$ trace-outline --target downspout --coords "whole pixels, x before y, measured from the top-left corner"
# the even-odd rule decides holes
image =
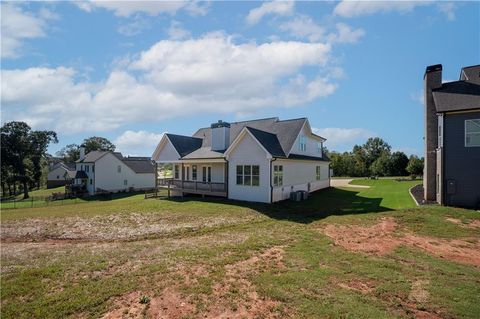
[[[278,159],[276,158],[272,158],[274,159],[270,160],[270,170],[269,174],[270,184],[270,203],[273,203],[273,191],[272,174],[272,163]]]
[[[224,174],[225,174],[224,178],[226,194],[226,198],[229,198],[229,189],[228,185],[229,181],[229,162],[225,157],[225,167]]]

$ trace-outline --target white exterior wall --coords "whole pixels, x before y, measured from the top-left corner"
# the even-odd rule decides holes
[[[171,143],[167,138],[165,144],[163,147],[156,158],[152,159],[158,162],[167,162],[176,161],[180,158],[177,152]]]
[[[94,194],[95,186],[95,178],[93,170],[94,163],[76,163],[76,170],[79,171],[84,171],[87,175],[88,177],[86,187],[87,185],[87,190],[91,196]],[[80,179],[75,179],[75,184],[79,184],[83,181]],[[87,169],[87,165],[88,167],[88,172]]]
[[[330,186],[329,173],[329,162],[294,160],[281,160],[277,159],[272,164],[272,180],[273,178],[273,165],[283,165],[283,186],[274,187],[273,192],[273,202],[284,200],[289,198],[292,191],[303,190],[312,192],[321,189],[326,188]],[[321,178],[318,182],[316,179],[316,167],[321,165]]]
[[[320,140],[312,137],[305,126],[304,126],[301,131],[297,137],[290,153],[293,154],[305,155],[310,156],[322,157],[322,151],[318,152],[317,149],[317,143],[318,143],[322,142]],[[307,144],[306,151],[302,151],[301,152],[299,144],[300,146],[299,140],[301,135],[307,136],[306,137]]]
[[[61,166],[60,166],[55,169],[51,171],[47,174],[47,180],[56,180],[54,181],[63,180],[61,181],[65,180],[65,176],[66,170]]]
[[[192,169],[193,165],[197,165],[197,177],[196,181],[203,182],[203,167],[211,166],[211,182],[224,183],[225,167],[225,163],[194,163],[196,164],[188,163],[184,164],[185,180],[193,181],[192,176]],[[175,162],[174,166],[178,164],[179,168],[179,180],[182,180],[182,164],[180,163],[176,164]],[[187,177],[187,167],[189,167],[188,174],[189,174]],[[174,176],[174,167],[173,168],[173,178]]]
[[[229,160],[228,197],[231,199],[256,202],[270,202],[270,176],[269,172],[270,168],[270,159],[267,158],[267,154],[255,140],[247,133],[242,140],[236,146],[231,152],[228,159]],[[260,173],[260,177],[259,186],[248,186],[236,185],[236,165],[259,165]]]
[[[95,178],[94,185],[95,189],[99,188],[113,192],[123,190],[127,190],[130,188],[138,189],[155,188],[155,173],[145,173],[137,174],[125,164],[113,155],[111,154],[107,154],[95,162]],[[118,168],[119,164],[122,172],[118,173]],[[124,184],[124,180],[127,180],[127,185]]]

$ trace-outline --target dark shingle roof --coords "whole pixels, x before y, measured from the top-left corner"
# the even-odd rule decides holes
[[[136,173],[154,173],[155,171],[155,167],[151,160],[148,158],[141,159],[137,158],[124,157],[122,161]]]
[[[325,155],[322,157],[309,156],[305,155],[295,154],[289,154],[288,159],[306,160],[326,161],[330,161],[330,158],[329,158]]]
[[[267,132],[256,129],[255,128],[247,127],[247,130],[251,132],[252,134],[262,145],[272,156],[277,157],[285,157],[285,153],[283,150],[277,137],[277,135]]]
[[[456,81],[454,82],[443,83],[440,88],[433,90],[433,96],[437,112],[457,111],[475,109],[480,109],[480,85],[466,81]]]
[[[202,139],[197,137],[193,137],[171,134],[169,134],[168,132],[167,136],[181,157],[183,157],[192,152],[198,149],[202,146]]]
[[[292,147],[295,141],[295,140],[306,121],[306,118],[302,118],[287,120],[280,120],[275,117],[273,118],[268,118],[255,120],[236,122],[230,123],[230,144],[232,143],[244,127],[252,128],[266,132],[271,133],[276,135],[284,153],[288,152]],[[194,137],[203,138],[203,142],[202,147],[211,147],[211,128],[200,128],[194,135]]]
[[[85,171],[76,171],[76,173],[75,178],[80,179],[88,178],[88,177]]]
[[[64,168],[67,171],[74,171],[76,166],[76,164],[75,163],[71,163],[57,162],[57,163],[50,167],[49,170],[50,171],[52,171],[60,167]]]
[[[106,154],[110,152],[108,151],[92,151],[85,155],[85,156],[83,160],[79,160],[75,161],[80,163],[82,162],[91,163],[95,162]]]

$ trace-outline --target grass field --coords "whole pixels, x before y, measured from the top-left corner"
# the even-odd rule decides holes
[[[318,318],[479,318],[480,309],[480,214],[474,211],[442,207],[416,207],[407,190],[420,181],[362,180],[351,183],[369,184],[370,188],[333,188],[315,193],[307,201],[298,203],[286,202],[270,205],[254,204],[220,200],[205,201],[198,198],[176,199],[145,199],[139,195],[108,201],[93,201],[84,204],[2,211],[1,290],[1,318],[203,318],[207,317],[258,318]]]

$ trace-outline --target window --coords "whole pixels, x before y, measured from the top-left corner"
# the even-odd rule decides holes
[[[316,166],[316,180],[321,180],[321,166]]]
[[[128,180],[124,180],[124,185],[127,186],[128,184]]]
[[[192,180],[195,180],[193,181],[197,180],[197,165],[192,165]]]
[[[179,179],[179,165],[175,165],[174,168],[174,177],[175,179]]]
[[[317,142],[317,153],[320,154],[322,153],[322,144],[321,142]]]
[[[302,151],[306,151],[307,147],[307,140],[305,135],[301,135],[299,139],[299,150]]]
[[[259,166],[257,165],[237,165],[236,174],[237,175],[236,182],[237,185],[252,186],[259,186]]]
[[[203,166],[202,169],[202,180],[204,183],[207,182],[211,183],[211,167],[209,166]]]
[[[121,173],[121,165],[118,165],[117,170],[118,173]]]
[[[80,170],[83,171],[83,165],[81,165]]]
[[[468,147],[480,147],[480,119],[472,119],[470,120],[466,120],[465,123],[465,146]]]
[[[60,177],[61,176],[57,175],[57,179],[60,179]]]
[[[273,182],[274,186],[282,186],[283,184],[283,166],[281,165],[274,165],[273,176]]]
[[[88,172],[89,172],[89,167],[87,164],[85,167],[85,171]]]
[[[94,184],[93,183],[92,179],[90,179],[90,185]]]
[[[95,172],[95,167],[96,166],[92,165],[92,172]]]

